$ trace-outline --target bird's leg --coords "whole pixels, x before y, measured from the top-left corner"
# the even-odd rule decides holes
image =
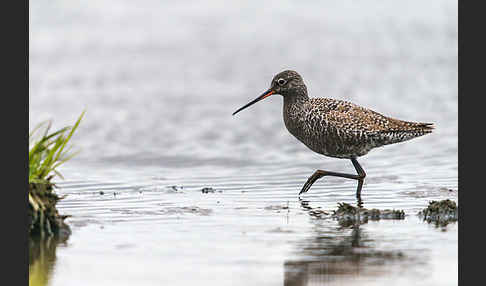
[[[327,176],[333,176],[345,178],[358,180],[358,186],[356,195],[358,199],[358,203],[361,199],[361,195],[360,197],[362,187],[366,174],[356,159],[356,158],[352,157],[351,160],[358,174],[358,175],[342,173],[335,172],[322,170],[316,170],[313,175],[309,177],[307,181],[304,185],[299,194],[299,197],[303,193],[307,192],[315,181],[322,177]]]
[[[314,182],[320,178],[326,176],[333,176],[346,178],[351,179],[359,180],[361,178],[357,175],[334,172],[322,170],[316,170],[312,176],[310,176],[300,192],[299,195],[308,191]]]
[[[364,182],[364,178],[366,177],[366,173],[365,172],[358,162],[355,157],[352,157],[351,160],[358,174],[358,185],[356,195],[358,202],[358,207],[361,208],[362,204],[361,196],[361,192],[362,186]]]

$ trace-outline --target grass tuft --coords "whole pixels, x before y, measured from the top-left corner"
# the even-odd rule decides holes
[[[50,133],[51,123],[50,121],[43,122],[37,125],[29,134],[29,183],[47,183],[55,176],[64,177],[56,170],[59,166],[67,161],[77,154],[79,152],[70,152],[73,146],[67,146],[71,138],[78,127],[86,111],[83,111],[73,126],[65,127],[57,131]]]

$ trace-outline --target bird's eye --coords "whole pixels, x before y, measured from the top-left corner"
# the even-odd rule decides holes
[[[281,78],[277,80],[277,83],[281,86],[283,86],[287,81],[285,79]]]

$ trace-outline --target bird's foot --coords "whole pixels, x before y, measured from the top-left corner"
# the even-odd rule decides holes
[[[313,184],[316,181],[320,178],[324,176],[325,173],[322,171],[318,170],[311,176],[310,176],[304,185],[299,193],[299,197],[300,199],[300,195],[307,192]]]

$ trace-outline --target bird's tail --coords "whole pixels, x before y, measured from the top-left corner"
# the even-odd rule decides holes
[[[385,131],[381,131],[375,134],[375,139],[379,139],[380,145],[385,145],[402,142],[431,133],[435,127],[433,123],[424,123],[401,121],[397,121],[395,127]]]
[[[422,123],[408,122],[406,123],[410,124],[409,128],[405,128],[404,132],[408,132],[417,133],[419,137],[420,136],[431,133],[434,129],[435,127],[433,123]]]

